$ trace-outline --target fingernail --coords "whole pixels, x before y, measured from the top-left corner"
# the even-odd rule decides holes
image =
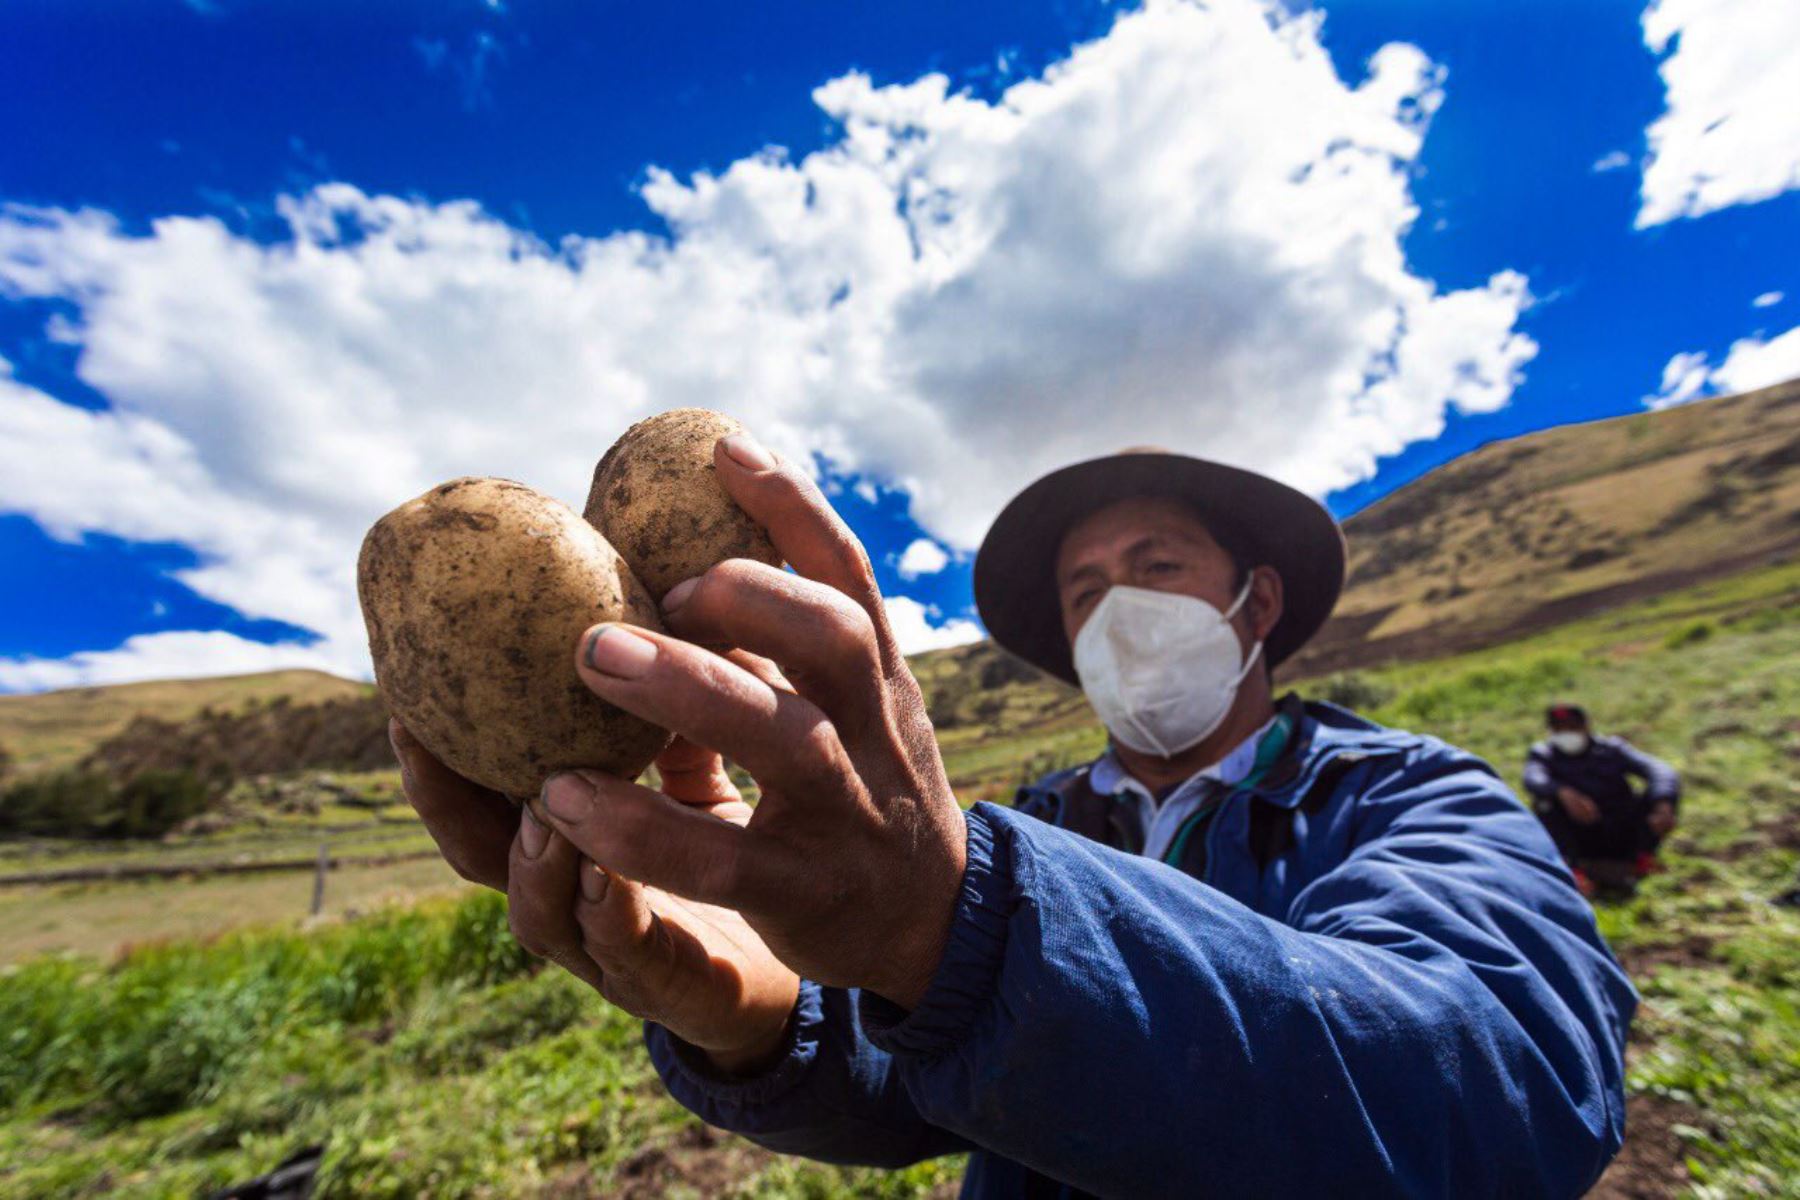
[[[520,845],[525,858],[533,860],[540,856],[548,842],[549,834],[527,804],[523,811],[519,832]]]
[[[583,659],[593,671],[619,678],[633,679],[643,676],[654,663],[658,653],[656,644],[621,625],[603,624],[590,631]]]
[[[675,586],[663,597],[662,606],[664,613],[672,613],[681,607],[688,599],[697,587],[700,581],[699,576],[682,581]]]
[[[577,774],[561,774],[550,779],[543,789],[543,804],[553,818],[565,822],[572,823],[582,821],[591,809],[594,797],[593,786]]]
[[[731,435],[723,440],[727,455],[740,465],[752,471],[761,471],[773,468],[776,464],[774,457],[748,433]]]
[[[610,888],[611,876],[605,868],[593,863],[585,863],[580,873],[580,889],[584,900],[590,903],[596,903],[602,901]]]

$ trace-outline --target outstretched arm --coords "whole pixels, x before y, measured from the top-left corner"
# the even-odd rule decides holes
[[[1622,1047],[1634,997],[1539,828],[1484,768],[1440,754],[1374,786],[1357,808],[1358,844],[1346,863],[1308,886],[1281,921],[1265,917],[1176,871],[983,804],[970,812],[969,866],[950,951],[922,1005],[909,1014],[867,995],[861,1009],[873,1041],[891,1051],[925,1119],[1055,1177],[1104,1194],[1245,1194],[1578,1195],[1596,1178],[1622,1139]]]

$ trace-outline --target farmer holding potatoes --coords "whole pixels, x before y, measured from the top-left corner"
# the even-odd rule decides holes
[[[645,1021],[650,1052],[671,1094],[706,1120],[784,1154],[889,1166],[970,1150],[964,1196],[1577,1196],[1594,1182],[1623,1139],[1623,1039],[1636,999],[1543,829],[1484,762],[1432,738],[1379,727],[1333,706],[1274,695],[1269,672],[1321,626],[1343,583],[1342,534],[1316,502],[1265,477],[1175,454],[1136,451],[1072,465],[1035,482],[996,519],[974,566],[979,612],[1000,645],[1084,690],[1112,737],[1100,759],[1023,788],[1014,807],[956,804],[917,687],[893,639],[866,554],[806,475],[742,434],[719,443],[717,477],[795,571],[731,559],[663,597],[664,633],[602,625],[570,651],[585,684],[605,700],[679,735],[660,760],[661,791],[586,771],[553,777],[532,815],[450,773],[396,726],[408,794],[450,861],[465,876],[507,892],[519,938]],[[753,812],[729,783],[721,752],[757,779],[762,797]]]

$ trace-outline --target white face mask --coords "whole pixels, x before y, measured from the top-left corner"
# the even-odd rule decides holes
[[[1078,634],[1074,646],[1075,667],[1084,691],[1101,722],[1118,741],[1134,750],[1167,758],[1193,746],[1217,729],[1231,710],[1239,686],[1262,651],[1259,640],[1246,658],[1229,621],[1249,596],[1248,581],[1226,613],[1193,596],[1126,586],[1110,587]]]
[[[1552,746],[1565,755],[1580,755],[1588,749],[1590,739],[1588,734],[1578,731],[1557,731],[1549,734],[1548,739]]]

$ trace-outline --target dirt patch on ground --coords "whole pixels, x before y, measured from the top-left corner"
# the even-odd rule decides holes
[[[607,1181],[600,1181],[586,1164],[577,1164],[547,1182],[539,1195],[545,1200],[583,1200],[603,1196],[613,1200],[653,1200],[676,1196],[711,1197],[723,1195],[764,1168],[774,1156],[746,1141],[696,1122],[687,1126],[665,1142],[645,1148],[622,1163]]]
[[[1677,1195],[1692,1183],[1685,1165],[1685,1146],[1673,1128],[1678,1125],[1703,1126],[1704,1118],[1696,1108],[1660,1097],[1645,1095],[1627,1099],[1627,1134],[1623,1149],[1589,1195],[1589,1200],[1658,1200]]]
[[[1692,967],[1718,963],[1715,938],[1707,934],[1692,933],[1675,940],[1659,943],[1634,945],[1618,952],[1621,964],[1633,980],[1637,981],[1665,966]]]

